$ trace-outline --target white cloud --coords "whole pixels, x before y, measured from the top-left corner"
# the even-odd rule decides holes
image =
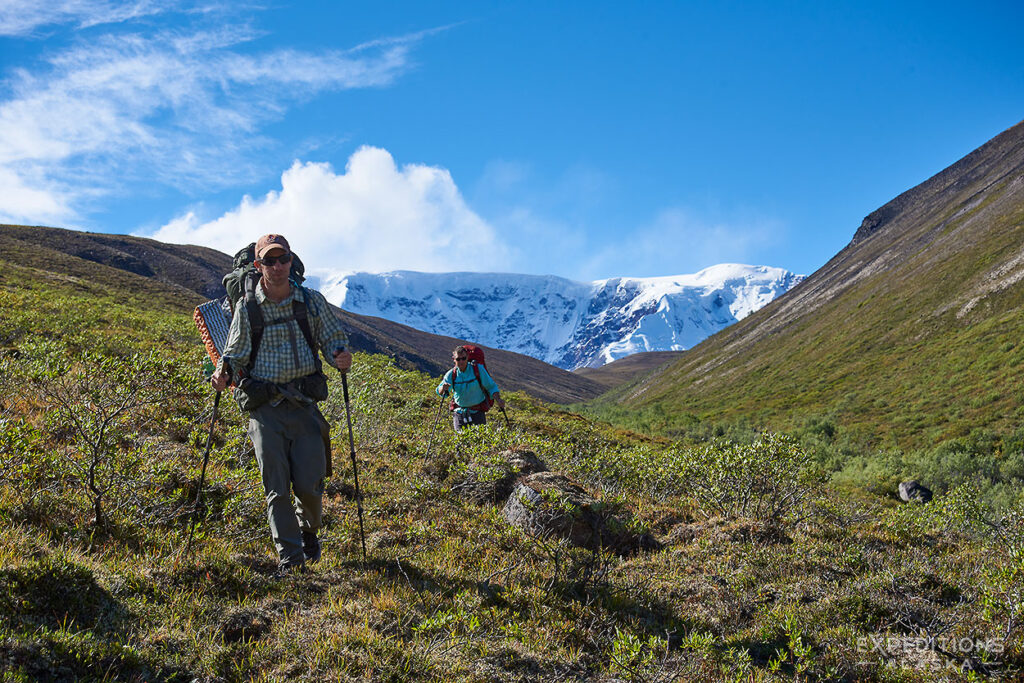
[[[118,23],[142,17],[173,11],[182,4],[168,0],[137,0],[133,2],[120,2],[105,0],[0,0],[0,35],[13,36],[26,36],[43,27],[60,24],[73,23],[83,28],[108,23]]]
[[[739,215],[726,218],[708,219],[683,208],[670,208],[661,211],[651,224],[623,235],[614,246],[606,247],[595,253],[583,267],[583,271],[592,274],[587,277],[676,275],[695,272],[712,265],[723,263],[747,263],[766,247],[778,241],[784,227],[777,221],[760,217]]]
[[[289,106],[325,91],[387,86],[409,67],[409,52],[418,36],[385,40],[351,50],[313,53],[287,49],[256,53],[233,49],[257,36],[248,28],[228,26],[205,32],[161,32],[155,35],[130,34],[100,36],[49,58],[47,68],[41,71],[17,70],[8,78],[8,98],[0,102],[0,197],[19,187],[50,194],[52,203],[73,209],[81,197],[111,192],[137,182],[154,182],[186,190],[220,188],[255,179],[264,171],[255,160],[255,153],[273,143],[259,134],[263,125],[283,117]],[[29,201],[3,207],[15,219],[31,222],[39,220]],[[75,194],[61,194],[58,187],[77,187]]]
[[[26,184],[17,174],[0,166],[0,187],[3,191],[3,201],[0,207],[0,223],[15,223],[27,216],[34,216],[37,224],[55,224],[69,219],[74,216],[74,212],[66,201],[67,193],[58,189],[50,189]]]
[[[295,162],[281,177],[281,190],[269,192],[261,199],[245,197],[237,207],[214,220],[202,221],[193,214],[184,215],[159,229],[152,237],[163,242],[201,244],[230,254],[265,233],[283,233],[312,273],[325,277],[338,272],[366,271],[377,272],[400,269],[434,272],[507,270],[512,251],[496,234],[493,228],[472,211],[465,203],[449,172],[442,168],[410,164],[399,168],[387,150],[363,146],[350,157],[344,173],[336,174],[328,164]]]

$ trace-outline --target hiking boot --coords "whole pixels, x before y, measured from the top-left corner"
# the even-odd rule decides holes
[[[281,562],[271,578],[280,580],[289,578],[301,573],[305,573],[306,569],[304,561],[295,563],[289,562]]]
[[[306,562],[313,563],[317,562],[321,557],[322,552],[320,542],[316,533],[311,531],[302,531],[303,549]]]

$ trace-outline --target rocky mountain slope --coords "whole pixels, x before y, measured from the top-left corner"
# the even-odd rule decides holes
[[[596,367],[639,352],[683,350],[694,346],[708,336],[740,320],[799,283],[804,277],[779,268],[722,263],[694,274],[651,278],[615,278],[582,283],[553,276],[487,273],[426,273],[399,271],[380,274],[358,273],[325,279],[322,289],[331,302],[356,313],[377,316],[437,334],[466,337],[487,345],[526,354],[565,369]]]
[[[82,284],[83,291],[103,291],[112,297],[137,300],[149,307],[190,313],[197,304],[224,294],[221,278],[231,267],[231,257],[211,249],[188,245],[172,245],[140,237],[71,231],[58,228],[0,225],[0,260],[31,269],[32,277]],[[453,337],[430,334],[380,318],[356,314],[338,309],[337,313],[345,323],[354,350],[370,353],[383,353],[395,358],[400,366],[439,376],[449,368],[451,349],[462,340]],[[488,366],[501,386],[509,390],[522,390],[542,400],[558,403],[569,403],[594,398],[606,389],[603,385],[521,354],[487,348]]]
[[[1024,122],[1009,129],[953,165],[866,216],[849,245],[794,290],[693,349],[677,361],[607,398],[639,408],[658,406],[674,415],[720,419],[743,416],[760,424],[784,428],[810,415],[832,416],[841,423],[900,445],[936,442],[964,435],[976,429],[1013,430],[1024,407],[1020,391],[1024,377],[1024,202]]]

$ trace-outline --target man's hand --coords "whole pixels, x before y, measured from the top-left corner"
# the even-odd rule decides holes
[[[499,394],[496,393],[491,395],[494,402],[500,409],[505,410],[505,401],[501,398]]]
[[[449,391],[449,386],[447,383],[443,383],[441,388],[440,395],[443,397],[447,395]]]
[[[336,368],[343,373],[347,372],[351,367],[353,358],[351,353],[346,349],[342,349],[334,352],[333,357],[333,361]]]
[[[217,369],[211,376],[211,384],[215,391],[220,392],[225,390],[229,383],[230,378],[228,373],[221,369]]]

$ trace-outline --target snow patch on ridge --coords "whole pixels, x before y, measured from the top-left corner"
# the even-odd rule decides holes
[[[460,338],[529,355],[563,368],[595,367],[641,351],[685,350],[769,303],[805,278],[780,268],[721,263],[694,274],[648,278],[613,278],[584,283],[553,276],[494,273],[427,273],[408,271],[321,274],[321,290],[328,300],[351,312],[380,317],[433,333]]]

